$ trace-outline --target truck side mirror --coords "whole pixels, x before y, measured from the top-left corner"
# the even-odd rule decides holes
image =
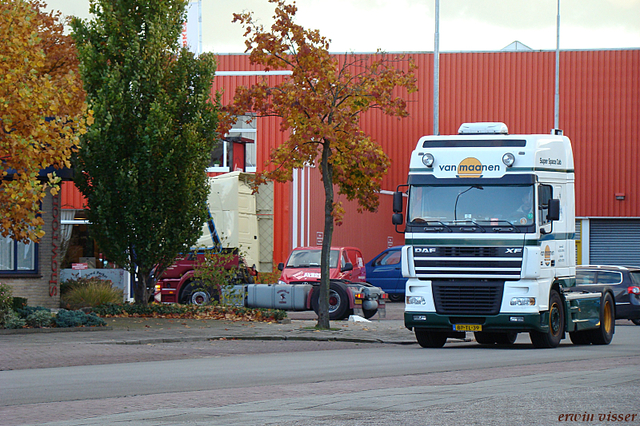
[[[403,199],[402,193],[398,191],[395,191],[393,195],[393,209],[394,213],[401,213],[403,209],[403,202],[402,197]]]
[[[547,218],[550,221],[556,221],[560,219],[560,200],[558,199],[549,199]]]
[[[278,270],[283,271],[284,269],[284,262],[283,264],[282,262],[278,264],[277,267]]]
[[[344,272],[353,270],[353,264],[351,262],[347,262],[341,269],[341,272]]]
[[[403,217],[402,213],[394,213],[392,216],[392,224],[395,225],[401,225],[403,222]]]

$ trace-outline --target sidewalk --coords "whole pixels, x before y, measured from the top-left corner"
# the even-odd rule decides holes
[[[375,320],[367,321],[357,317],[347,321],[331,321],[331,330],[316,330],[317,321],[309,319],[299,320],[286,320],[278,323],[207,320],[148,318],[106,318],[108,327],[100,328],[4,330],[0,332],[3,341],[11,335],[15,343],[31,341],[35,343],[80,341],[84,342],[120,344],[147,344],[169,342],[228,339],[229,340],[291,340],[336,341],[371,343],[410,344],[416,342],[412,332],[406,329],[402,320]]]
[[[0,330],[0,371],[138,362],[173,360],[177,359],[242,355],[246,353],[259,353],[307,350],[342,349],[354,344],[416,344],[414,335],[405,328],[402,320],[374,320],[370,322],[331,321],[331,330],[315,330],[316,319],[296,319],[275,323],[143,318],[107,318],[108,326],[95,328]],[[287,341],[287,345],[276,343]]]

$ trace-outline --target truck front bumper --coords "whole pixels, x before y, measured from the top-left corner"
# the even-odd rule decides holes
[[[412,311],[404,313],[405,326],[410,330],[417,328],[429,329],[437,331],[456,331],[455,325],[481,325],[481,331],[502,332],[514,331],[519,332],[537,331],[544,332],[548,332],[549,328],[549,324],[548,311],[534,314],[523,314],[517,313],[501,314],[489,316],[442,315],[431,312],[420,312]]]

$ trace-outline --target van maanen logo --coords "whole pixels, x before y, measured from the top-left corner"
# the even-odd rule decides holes
[[[497,164],[493,165],[483,165],[477,158],[471,157],[467,157],[457,165],[448,164],[440,165],[440,171],[456,171],[458,177],[465,178],[477,178],[482,177],[482,173],[485,171],[500,171],[501,166]]]

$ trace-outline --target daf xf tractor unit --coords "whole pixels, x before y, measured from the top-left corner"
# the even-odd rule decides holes
[[[393,221],[398,232],[405,232],[405,245],[402,249],[402,272],[407,279],[404,321],[407,328],[413,331],[421,347],[442,347],[449,337],[463,338],[472,331],[478,344],[514,344],[518,333],[527,332],[534,346],[542,348],[556,347],[568,332],[573,344],[608,344],[613,337],[615,324],[615,305],[611,292],[586,293],[575,291],[575,242],[574,165],[570,140],[559,131],[535,135],[510,135],[504,123],[468,123],[461,126],[457,135],[421,137],[411,156],[407,184],[399,186],[394,196]]]

